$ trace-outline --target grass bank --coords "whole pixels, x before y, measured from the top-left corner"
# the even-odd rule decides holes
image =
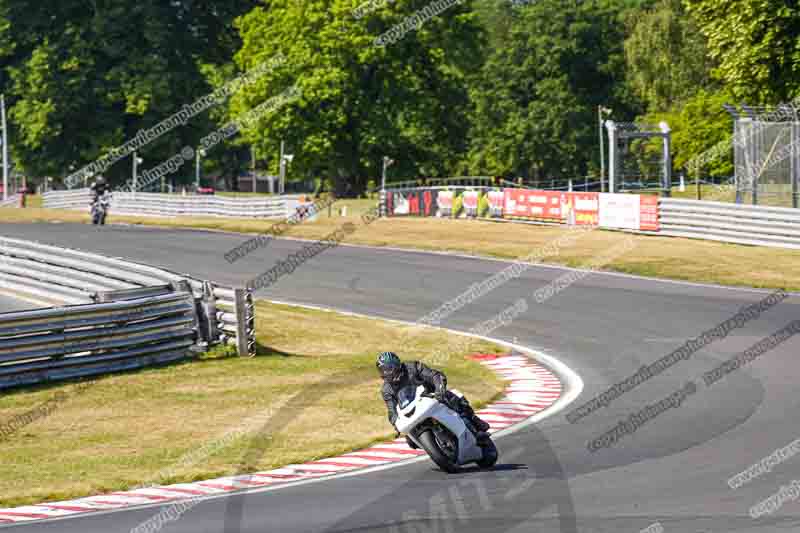
[[[393,436],[379,392],[380,383],[373,364],[376,352],[393,348],[409,359],[424,359],[443,347],[445,356],[437,366],[447,373],[450,385],[461,389],[476,406],[486,403],[502,390],[503,383],[490,371],[463,356],[468,353],[501,351],[496,345],[435,330],[259,301],[257,305],[258,357],[241,359],[219,350],[192,362],[95,379],[90,385],[66,384],[4,394],[0,399],[0,428],[13,417],[26,413],[64,393],[52,411],[0,441],[0,507],[18,505],[134,488],[143,484],[184,482],[248,471],[263,470],[347,452]]]

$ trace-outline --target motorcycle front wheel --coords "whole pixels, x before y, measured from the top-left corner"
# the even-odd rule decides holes
[[[434,462],[444,471],[450,473],[454,473],[458,471],[458,465],[452,462],[440,448],[431,430],[427,430],[419,435],[419,440],[423,448]]]

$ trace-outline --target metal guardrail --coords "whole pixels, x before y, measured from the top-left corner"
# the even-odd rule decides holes
[[[217,286],[213,288],[217,321],[223,341],[236,346],[239,354],[255,355],[256,351],[255,328],[255,308],[252,296],[252,292],[246,289],[231,289]]]
[[[181,216],[201,216],[255,218],[285,218],[293,214],[299,202],[299,196],[283,196],[256,198],[234,198],[205,195],[182,195],[142,192],[113,192],[110,213],[124,215],[176,217]],[[89,189],[66,191],[53,191],[43,194],[43,207],[48,208],[88,210],[90,199]]]
[[[255,355],[254,307],[250,290],[223,287],[158,268],[98,254],[9,238],[0,237],[0,288],[17,296],[57,307],[33,311],[0,313],[0,387],[120,370],[175,360],[188,356],[190,349],[221,343],[236,345],[240,357]]]
[[[187,278],[164,270],[97,254],[15,239],[0,237],[0,287],[16,291],[40,301],[53,304],[76,304],[93,302],[95,293],[176,283]]]
[[[69,378],[108,373],[175,361],[188,357],[197,340],[196,315],[192,293],[178,293],[100,304],[82,305],[0,314],[0,389],[16,386],[43,383]]]
[[[790,208],[743,205],[728,203],[668,198],[660,198],[659,203],[661,234],[721,241],[733,243],[800,249],[800,211]]]

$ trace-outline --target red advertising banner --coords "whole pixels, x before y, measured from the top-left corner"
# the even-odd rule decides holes
[[[406,194],[409,206],[409,214],[411,215],[420,216],[420,192],[412,192]]]
[[[433,191],[429,190],[425,190],[421,195],[422,205],[422,216],[436,216],[437,212],[437,205],[436,196]]]
[[[527,206],[524,202],[524,198],[522,198],[523,190],[507,188],[504,191],[504,215],[507,217],[528,217]]]
[[[561,193],[557,191],[543,191],[537,190],[535,191],[526,191],[527,195],[527,199],[532,218],[537,218],[552,221],[556,221],[561,222],[563,218],[563,212],[561,204]]]
[[[584,225],[594,225],[598,224],[599,202],[598,193],[586,192],[566,192],[516,189],[505,189],[505,208],[502,216],[525,218]]]
[[[580,225],[597,225],[599,218],[599,193],[593,192],[567,192],[561,194],[561,204],[565,222],[569,224]]]
[[[658,197],[651,195],[640,195],[640,230],[649,231],[660,231],[658,216]]]
[[[511,217],[538,219],[542,219],[554,221],[561,221],[561,203],[560,192],[518,189],[511,189],[507,188],[505,191],[505,203],[504,216]]]

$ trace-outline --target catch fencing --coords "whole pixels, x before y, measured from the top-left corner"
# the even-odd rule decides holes
[[[171,217],[194,216],[257,218],[285,218],[293,214],[301,202],[301,195],[287,195],[258,198],[247,198],[225,197],[210,195],[182,195],[141,192],[113,192],[110,208],[110,214]],[[65,191],[51,191],[43,194],[43,207],[58,209],[75,209],[88,211],[91,195],[89,188]]]
[[[224,287],[155,267],[97,254],[8,238],[0,238],[0,289],[17,297],[53,307],[30,311],[0,313],[0,388],[108,372],[166,362],[186,357],[209,346],[222,343],[235,345],[240,356],[255,355],[255,314],[252,295],[248,289]]]
[[[799,208],[800,204],[800,122],[797,111],[796,102],[791,105],[786,104],[775,107],[745,106],[736,107],[731,105],[723,106],[734,119],[734,156],[737,203],[744,203]]]
[[[443,218],[466,218],[513,222],[532,222],[549,224],[592,225],[602,228],[662,235],[714,240],[733,243],[786,248],[800,248],[800,211],[790,208],[745,205],[716,202],[658,197],[654,195],[586,192],[568,192],[511,188],[493,188],[475,187],[468,189],[454,187],[446,188],[418,188],[397,190],[387,189],[382,195],[383,209],[387,216],[425,216]]]

